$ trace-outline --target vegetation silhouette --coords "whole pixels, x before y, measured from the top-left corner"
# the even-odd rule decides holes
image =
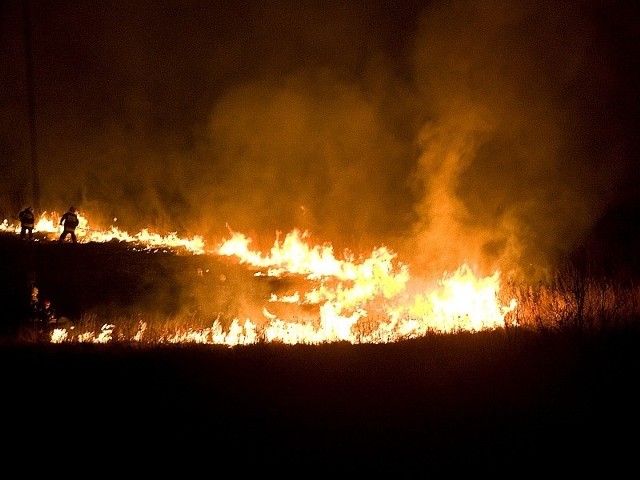
[[[246,472],[288,468],[298,472],[415,475],[520,466],[528,471],[605,466],[612,471],[632,464],[635,446],[629,439],[639,425],[637,380],[640,364],[637,277],[627,270],[616,276],[580,248],[564,258],[547,284],[505,286],[520,302],[513,323],[495,331],[436,334],[391,344],[360,344],[288,345],[272,343],[238,346],[183,344],[145,345],[131,342],[54,344],[25,337],[21,325],[22,302],[34,284],[55,302],[57,310],[77,324],[98,315],[126,317],[142,305],[167,322],[188,319],[192,312],[179,311],[193,287],[210,291],[211,315],[228,307],[230,280],[252,276],[245,269],[208,258],[206,267],[213,273],[205,286],[175,280],[202,267],[203,258],[138,251],[120,243],[60,245],[55,242],[20,242],[14,234],[0,237],[0,258],[4,273],[1,286],[4,315],[0,364],[7,416],[5,432],[19,446],[36,436],[42,444],[56,441],[62,431],[78,436],[74,446],[75,455],[92,455],[98,450],[114,448],[113,437],[120,453],[144,447],[167,462],[202,456],[214,464],[229,463]],[[254,296],[264,295],[263,280],[253,279]],[[220,284],[221,271],[228,282]]]

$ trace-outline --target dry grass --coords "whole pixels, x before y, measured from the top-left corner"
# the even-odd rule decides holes
[[[383,345],[330,344],[314,346],[271,343],[229,347],[217,345],[130,342],[53,344],[33,337],[34,331],[6,328],[0,355],[5,420],[2,433],[20,448],[35,440],[44,446],[71,437],[73,458],[93,458],[124,467],[124,459],[141,458],[141,452],[151,452],[150,467],[195,465],[221,472],[223,468],[244,473],[389,475],[397,478],[474,472],[545,472],[606,465],[612,475],[635,458],[635,445],[627,440],[640,425],[635,381],[640,371],[640,337],[637,317],[630,314],[614,328],[596,328],[586,321],[577,329],[573,321],[539,324],[544,315],[535,299],[552,292],[531,289],[521,295],[529,310],[519,310],[519,327],[479,333],[435,334],[414,340]],[[12,241],[3,245],[3,302],[15,302],[31,271],[43,291],[58,299],[60,310],[77,301],[82,307],[70,317],[79,331],[100,331],[104,324],[114,324],[113,338],[132,338],[145,321],[149,338],[157,339],[191,324],[194,328],[207,327],[212,317],[172,312],[170,303],[158,301],[172,285],[167,271],[191,272],[194,259],[159,256],[133,255],[120,245],[81,245],[75,250],[39,244],[34,251]],[[143,317],[126,312],[128,295],[133,290],[142,302],[159,307]],[[70,270],[57,270],[71,258],[76,266]],[[159,282],[160,293],[145,287]],[[570,311],[565,311],[559,318],[574,319]],[[583,309],[584,318],[599,310]],[[117,253],[116,264],[104,260]]]

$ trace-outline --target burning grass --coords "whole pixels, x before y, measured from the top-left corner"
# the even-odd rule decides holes
[[[502,468],[557,468],[601,464],[613,468],[635,458],[628,435],[638,423],[636,378],[640,362],[638,355],[639,330],[593,335],[544,334],[528,331],[515,339],[502,330],[429,335],[415,339],[385,344],[328,343],[320,345],[288,345],[276,342],[232,346],[186,343],[111,342],[107,343],[12,343],[0,349],[0,368],[6,392],[5,406],[12,414],[4,422],[4,433],[21,445],[34,435],[50,444],[62,431],[82,434],[72,453],[83,457],[96,451],[115,452],[112,463],[143,448],[168,456],[161,466],[202,458],[253,474],[273,467],[327,473],[361,472],[406,476],[455,472],[459,467],[495,470],[497,462]],[[54,447],[42,455],[60,455]]]
[[[143,446],[160,458],[177,459],[180,467],[200,459],[262,473],[274,464],[284,471],[374,474],[415,477],[435,472],[451,474],[458,467],[514,467],[513,472],[536,465],[547,471],[568,465],[574,473],[580,460],[593,467],[594,458],[611,468],[635,457],[630,435],[639,423],[635,383],[640,365],[640,295],[635,277],[604,275],[592,265],[570,260],[547,281],[534,285],[507,283],[496,277],[477,278],[464,268],[410,298],[410,308],[388,310],[389,299],[403,299],[405,272],[383,251],[370,262],[349,258],[338,264],[327,249],[304,248],[294,241],[278,243],[269,255],[223,256],[211,254],[179,254],[166,247],[150,249],[121,240],[62,245],[41,236],[36,243],[20,242],[13,231],[0,236],[0,257],[4,271],[0,292],[6,311],[0,360],[8,419],[3,432],[22,448],[35,438],[47,445],[59,441],[59,427],[78,434],[74,454],[94,458],[97,452],[139,452]],[[34,284],[68,322],[64,327],[38,331],[24,325],[23,306]],[[313,278],[296,260],[304,259],[311,266],[324,257],[333,269]],[[473,324],[478,309],[494,320]],[[297,256],[282,256],[285,243],[299,250]],[[449,322],[424,323],[424,318],[444,318]],[[359,283],[354,279],[361,273],[367,281]]]
[[[640,293],[634,277],[605,275],[582,257],[572,256],[547,280],[534,285],[503,280],[498,272],[482,278],[467,264],[436,279],[413,278],[408,266],[398,261],[396,254],[384,247],[374,249],[369,255],[357,256],[347,250],[338,258],[330,244],[312,245],[307,234],[296,230],[282,238],[278,237],[268,252],[251,249],[251,239],[235,231],[214,247],[206,245],[202,238],[180,238],[174,233],[164,236],[145,231],[133,236],[114,227],[102,230],[90,227],[87,219],[81,216],[82,234],[78,245],[61,245],[56,241],[58,233],[50,218],[43,215],[38,224],[35,242],[20,242],[16,227],[3,223],[2,251],[7,265],[3,293],[10,314],[20,321],[9,327],[26,339],[32,334],[23,332],[24,302],[35,287],[53,301],[65,322],[46,332],[49,342],[99,343],[134,342],[146,344],[198,343],[232,346],[269,342],[316,345],[334,342],[363,343],[390,343],[424,337],[431,334],[449,334],[462,331],[523,330],[554,331],[624,328],[636,322],[640,312]]]

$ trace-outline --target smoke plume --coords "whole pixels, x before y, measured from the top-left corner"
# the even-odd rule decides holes
[[[619,2],[422,2],[281,2],[125,2],[117,1],[36,3],[13,1],[3,3],[1,49],[3,69],[0,138],[3,197],[0,209],[8,219],[24,204],[33,203],[22,5],[27,5],[30,19],[41,209],[64,211],[70,204],[107,227],[115,220],[128,232],[143,228],[205,236],[206,242],[215,243],[233,229],[255,238],[257,246],[269,247],[278,231],[307,229],[315,241],[366,252],[375,246],[388,245],[417,272],[439,275],[466,262],[488,273],[495,269],[537,279],[557,255],[581,239],[601,216],[620,202],[635,201],[637,93],[633,66],[638,40],[633,24],[637,11]]]

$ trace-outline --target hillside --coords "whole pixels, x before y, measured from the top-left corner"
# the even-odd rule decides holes
[[[0,287],[6,315],[2,331],[8,335],[17,328],[27,309],[32,287],[38,287],[40,300],[50,299],[60,315],[77,321],[84,315],[95,314],[107,319],[137,315],[141,312],[148,316],[163,318],[181,314],[190,314],[209,319],[219,315],[232,316],[236,307],[239,288],[244,297],[264,299],[274,287],[274,281],[258,277],[247,267],[228,262],[224,258],[201,255],[182,254],[178,252],[158,249],[150,250],[122,242],[63,244],[44,239],[33,242],[20,241],[15,234],[0,234],[0,264],[4,273]]]
[[[320,346],[261,344],[249,346],[193,345],[155,346],[75,344],[13,343],[9,334],[31,280],[57,303],[59,309],[72,316],[96,309],[133,310],[140,305],[155,306],[159,314],[169,314],[190,294],[189,287],[203,288],[213,303],[212,310],[228,308],[230,284],[252,285],[250,294],[260,298],[269,288],[244,267],[228,265],[218,259],[137,251],[124,244],[81,244],[29,243],[2,237],[3,303],[13,315],[4,316],[4,340],[0,347],[0,370],[6,413],[3,432],[18,452],[34,438],[42,445],[58,444],[66,438],[65,452],[80,461],[106,454],[115,470],[148,451],[145,473],[174,467],[184,472],[196,466],[242,473],[279,472],[283,475],[330,474],[378,474],[416,477],[434,472],[451,474],[469,471],[524,473],[559,471],[583,472],[602,465],[611,472],[628,467],[635,455],[634,437],[640,419],[635,381],[640,371],[640,334],[634,330],[575,336],[502,331],[433,336],[387,345],[354,345],[344,342]],[[55,448],[39,457],[59,462]],[[194,274],[199,267],[208,271],[207,275]]]

